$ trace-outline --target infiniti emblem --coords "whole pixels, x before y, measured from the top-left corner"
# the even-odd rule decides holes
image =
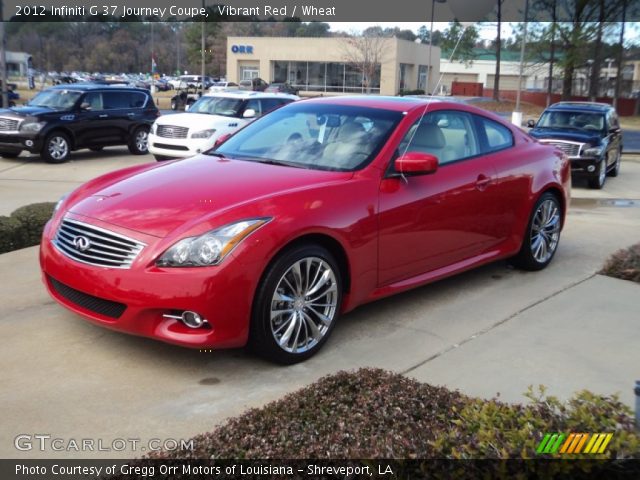
[[[82,252],[86,251],[91,247],[91,243],[89,239],[85,236],[76,236],[73,241],[73,243],[76,249]]]

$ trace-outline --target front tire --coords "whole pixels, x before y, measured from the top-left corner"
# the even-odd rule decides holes
[[[318,245],[301,245],[283,253],[268,267],[256,294],[252,316],[249,343],[250,348],[258,354],[272,361],[282,364],[293,364],[308,359],[320,350],[330,335],[339,317],[342,298],[342,278],[337,262],[330,252]]]
[[[607,174],[611,177],[616,177],[619,175],[621,164],[621,154],[620,149],[617,149],[615,155],[616,155],[615,160],[613,167]]]
[[[53,132],[45,139],[41,155],[45,162],[57,164],[67,161],[70,153],[70,141],[68,136],[61,132]]]
[[[602,189],[605,185],[607,174],[607,166],[606,155],[600,162],[598,166],[598,171],[597,175],[588,179],[588,184],[591,189]]]
[[[554,194],[547,192],[540,197],[534,206],[519,253],[511,259],[511,263],[515,266],[524,270],[535,271],[544,269],[551,261],[556,252],[560,237],[561,215],[561,209],[559,200]]]
[[[129,141],[128,146],[130,153],[134,155],[143,155],[148,153],[148,141],[149,127],[145,126],[141,126],[136,129],[133,133]]]

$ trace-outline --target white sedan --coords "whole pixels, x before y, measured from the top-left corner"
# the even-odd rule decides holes
[[[222,135],[233,133],[247,124],[270,111],[299,99],[296,95],[285,94],[239,91],[237,92],[224,92],[204,95],[189,108],[188,112],[161,116],[152,125],[149,135],[149,152],[153,154],[157,161],[190,157],[211,149]]]

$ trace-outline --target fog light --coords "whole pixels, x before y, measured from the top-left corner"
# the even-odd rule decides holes
[[[207,320],[197,313],[192,311],[184,311],[181,313],[178,311],[172,314],[164,314],[163,317],[178,320],[188,327],[193,329],[197,329],[205,326],[209,327]]]
[[[33,147],[34,143],[32,140],[26,140],[25,143],[25,145],[29,147]]]
[[[594,165],[590,165],[587,167],[587,171],[591,173],[593,173],[595,170],[596,169]]]
[[[185,311],[182,315],[182,320],[185,325],[191,328],[199,328],[205,323],[205,319],[195,312],[189,311]]]

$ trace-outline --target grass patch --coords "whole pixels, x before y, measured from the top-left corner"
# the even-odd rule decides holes
[[[541,457],[534,452],[545,433],[595,432],[611,432],[615,435],[603,455],[572,455],[585,458],[640,458],[640,439],[634,431],[632,412],[614,396],[600,396],[584,391],[565,403],[545,394],[544,389],[535,395],[531,390],[527,395],[532,402],[524,405],[468,397],[456,391],[421,383],[403,376],[377,369],[361,369],[354,372],[341,372],[323,378],[311,385],[258,409],[252,409],[207,433],[194,437],[195,451],[155,452],[147,458],[178,459],[286,459],[305,458],[328,459],[355,458],[500,458],[526,458]]]
[[[628,280],[640,283],[640,242],[628,248],[619,250],[610,257],[606,262],[603,268],[598,273],[619,279]]]

